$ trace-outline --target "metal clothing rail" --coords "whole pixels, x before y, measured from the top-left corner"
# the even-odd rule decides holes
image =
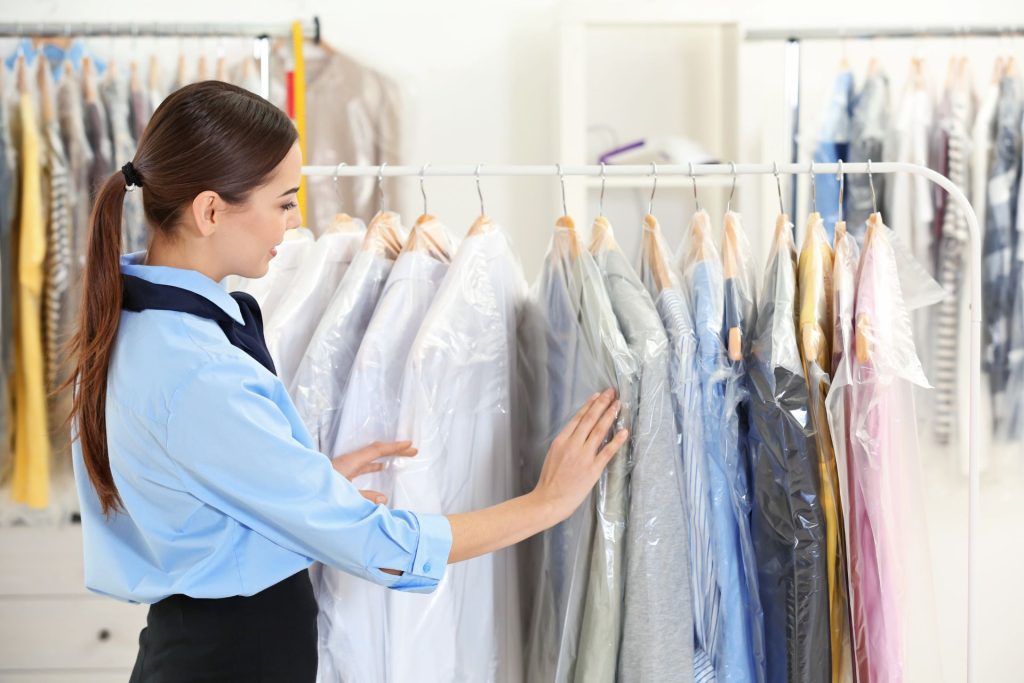
[[[87,37],[162,37],[223,38],[230,37],[253,38],[255,42],[254,51],[260,63],[260,94],[265,98],[269,98],[270,85],[270,39],[275,38],[292,38],[292,25],[285,23],[180,23],[158,22],[101,23],[81,22],[0,22],[0,37],[13,37],[68,38],[80,36]],[[315,43],[320,43],[320,20],[315,15],[311,22],[301,22],[302,35]]]
[[[962,190],[946,177],[925,166],[901,162],[812,164],[734,164],[640,165],[544,165],[388,166],[303,166],[302,173],[307,176],[350,177],[374,176],[379,178],[388,177],[460,176],[467,177],[504,176],[643,176],[656,177],[673,176],[800,174],[879,174],[908,173],[925,178],[943,188],[964,213],[968,224],[970,339],[970,386],[960,388],[961,399],[969,406],[968,439],[969,473],[968,512],[968,574],[967,669],[969,683],[976,680],[977,609],[976,590],[977,577],[976,556],[978,505],[980,492],[978,403],[981,392],[981,291],[982,235],[977,216]]]
[[[861,27],[857,28],[817,27],[793,29],[753,29],[745,32],[744,39],[751,42],[786,41],[785,62],[785,83],[784,90],[790,113],[791,162],[799,163],[800,112],[802,95],[801,80],[801,43],[805,41],[827,41],[857,39],[973,38],[1006,38],[1024,35],[1024,25],[997,26],[969,25],[954,27],[929,27],[923,25],[882,28]],[[794,181],[791,191],[793,206],[797,201],[797,185]]]

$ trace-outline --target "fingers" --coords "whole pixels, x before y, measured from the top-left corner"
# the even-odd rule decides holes
[[[614,398],[615,392],[613,389],[608,389],[601,394],[598,398],[591,403],[575,428],[573,435],[580,437],[585,441],[600,418]]]
[[[357,472],[354,476],[359,476],[372,473],[379,472],[384,470],[386,466],[384,463],[370,463],[362,466]]]
[[[627,441],[629,435],[628,430],[623,429],[618,431],[615,435],[599,452],[597,458],[598,467],[603,470],[604,468]]]
[[[621,402],[616,400],[604,410],[589,433],[585,435],[584,447],[592,452],[596,452],[611,428],[618,414],[621,407]]]
[[[417,454],[418,450],[412,446],[412,442],[407,440],[395,442],[375,442],[363,448],[343,456],[355,464],[357,471],[361,471],[364,466],[382,457],[395,456],[410,457]]]
[[[563,433],[570,434],[574,433],[580,421],[594,401],[601,396],[601,392],[598,392],[589,397],[574,416],[569,421],[563,429]]]
[[[368,500],[376,504],[383,504],[387,502],[387,499],[385,495],[379,492],[371,490],[360,490],[359,493]]]

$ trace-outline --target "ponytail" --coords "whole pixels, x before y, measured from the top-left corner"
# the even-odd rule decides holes
[[[127,182],[140,188],[146,223],[154,238],[172,238],[187,208],[198,194],[212,189],[228,204],[242,205],[254,189],[264,183],[297,140],[297,129],[283,112],[259,96],[232,84],[206,80],[177,89],[158,106],[139,140],[134,160],[108,178],[96,198],[90,218],[90,232],[78,325],[69,347],[75,370],[63,389],[74,388],[70,420],[75,424],[85,466],[105,516],[125,509],[114,482],[109,459],[106,425],[107,378],[122,308],[122,280],[120,272],[121,228]]]
[[[70,418],[76,425],[85,467],[99,498],[104,516],[123,509],[123,504],[113,480],[107,447],[106,416],[107,375],[118,328],[122,303],[122,282],[120,267],[123,204],[126,195],[125,178],[121,171],[117,171],[106,180],[96,197],[90,218],[90,227],[82,295],[77,327],[69,346],[75,370],[62,389],[73,388],[73,402]]]

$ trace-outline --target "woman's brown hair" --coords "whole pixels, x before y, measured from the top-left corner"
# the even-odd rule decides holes
[[[280,109],[245,89],[218,81],[205,81],[185,86],[171,94],[155,111],[139,141],[132,164],[140,182],[146,222],[151,234],[171,235],[179,225],[183,213],[199,193],[212,189],[228,204],[242,205],[253,190],[262,185],[298,139],[294,125]],[[100,188],[92,209],[81,305],[76,330],[68,345],[75,370],[64,388],[73,387],[73,402],[70,418],[75,427],[87,471],[106,515],[124,508],[113,479],[107,447],[106,416],[107,375],[118,328],[122,304],[122,281],[120,270],[122,217],[126,188],[125,176],[120,170],[112,174]]]

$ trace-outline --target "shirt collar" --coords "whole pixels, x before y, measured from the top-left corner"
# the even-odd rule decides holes
[[[195,270],[161,266],[142,265],[146,255],[145,250],[121,256],[121,273],[137,277],[155,284],[172,286],[191,291],[209,300],[220,308],[238,323],[245,324],[238,303],[220,284]]]

